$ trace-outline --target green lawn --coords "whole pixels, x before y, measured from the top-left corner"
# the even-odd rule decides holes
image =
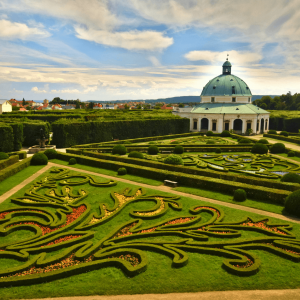
[[[289,156],[285,153],[281,154],[275,154],[284,158],[286,158],[292,160],[294,160],[296,162],[300,162],[300,158],[295,156],[293,157],[287,157]]]
[[[107,267],[92,271],[38,284],[1,288],[1,299],[7,299],[57,297],[69,297],[74,296],[132,294],[186,292],[259,289],[275,289],[298,288],[300,284],[300,265],[288,259],[267,251],[254,249],[247,251],[261,260],[261,266],[258,272],[251,276],[240,276],[229,273],[222,266],[224,256],[199,253],[191,251],[187,251],[189,258],[187,265],[179,268],[172,267],[172,259],[163,253],[149,250],[143,250],[148,260],[147,270],[133,277],[128,277],[119,269],[115,267]],[[94,237],[90,240],[95,244],[118,226],[135,219],[129,215],[131,210],[142,211],[153,207],[153,202],[145,200],[141,202],[134,202],[126,204],[115,217],[109,217],[108,221],[93,227]],[[113,191],[118,192],[127,187],[132,188],[138,188],[138,185],[132,185],[120,182],[114,187],[101,187],[93,186],[88,183],[72,186],[76,190],[83,189],[89,192],[88,197],[80,201],[90,204],[94,212],[99,213],[99,203],[107,203],[107,206],[113,206],[113,201],[109,194]],[[149,219],[143,218],[143,228],[148,228],[168,219],[190,216],[189,209],[194,206],[212,206],[210,203],[195,200],[188,197],[182,197],[177,201],[183,205],[181,210],[168,209],[165,214]],[[241,237],[209,236],[209,242],[216,242],[221,241],[225,243],[244,241],[244,239],[253,240],[264,238],[275,238],[273,234],[244,229],[241,232]],[[213,209],[222,209],[225,215],[223,222],[234,223],[250,216],[255,221],[264,218],[258,215],[213,204]],[[9,234],[1,238],[0,246],[12,241],[19,241],[25,236],[31,237],[33,233],[25,230],[14,235]],[[9,258],[0,257],[0,270],[4,270],[9,267],[17,266],[23,263]],[[167,235],[152,238],[152,242],[157,243],[163,239],[174,244],[180,238]],[[154,189],[146,189],[147,195],[173,196],[172,194],[159,192]],[[204,211],[201,214],[202,218],[199,222],[203,224],[211,219],[211,213]],[[7,200],[0,205],[2,211],[17,205]],[[293,224],[292,232],[299,238],[300,234],[300,224]],[[14,197],[21,197],[30,184],[14,194]],[[107,180],[99,176],[95,176],[96,180],[102,182]],[[286,222],[271,218],[273,224]],[[50,256],[60,254],[63,249],[54,251]],[[198,248],[201,243],[208,243],[199,241],[194,244]],[[143,238],[135,237],[138,241]],[[20,220],[25,216],[21,216],[18,220]],[[60,190],[61,185],[57,185]]]

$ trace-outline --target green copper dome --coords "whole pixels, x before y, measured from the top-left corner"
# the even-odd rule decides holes
[[[228,60],[224,62],[223,67],[230,66],[231,67],[232,66],[230,62]]]

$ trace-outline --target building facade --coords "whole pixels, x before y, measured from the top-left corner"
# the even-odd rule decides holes
[[[12,110],[12,104],[7,100],[0,100],[0,114],[2,114],[4,112],[11,112]]]
[[[225,130],[232,130],[238,134],[262,133],[269,130],[269,119],[270,113],[252,104],[252,94],[250,89],[244,81],[231,73],[232,64],[227,59],[223,65],[222,74],[209,81],[204,87],[200,97],[201,101],[200,104],[192,108],[177,108],[173,113],[182,117],[190,118],[190,130],[203,132],[212,131],[216,133],[220,133]]]

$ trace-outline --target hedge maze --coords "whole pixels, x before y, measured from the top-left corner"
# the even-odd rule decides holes
[[[109,180],[100,183],[92,176],[59,168],[53,168],[47,176],[33,183],[23,196],[11,199],[11,208],[0,211],[0,236],[4,237],[19,232],[22,239],[17,241],[10,239],[4,244],[0,244],[0,286],[22,285],[48,281],[110,266],[119,268],[130,277],[146,271],[148,263],[147,252],[152,251],[168,256],[173,261],[169,268],[184,267],[189,261],[189,253],[209,254],[224,258],[222,267],[230,273],[247,276],[256,274],[261,266],[260,259],[250,250],[264,250],[296,262],[300,261],[300,242],[291,231],[292,226],[288,224],[274,224],[266,218],[254,220],[249,217],[235,222],[222,222],[225,216],[222,210],[213,206],[204,206],[200,204],[189,208],[188,213],[182,213],[183,207],[178,196],[148,195],[143,188],[117,190],[117,181]],[[96,206],[89,201],[89,187],[100,189],[107,188],[111,198],[111,202],[98,198]],[[124,220],[120,215],[133,203],[149,203],[146,209],[131,209]],[[164,217],[171,210],[175,216],[171,218]],[[2,262],[8,259],[11,262],[7,268]],[[104,229],[105,224],[111,224],[110,230]],[[261,233],[251,237],[251,232]]]
[[[211,137],[209,137],[201,135],[196,136],[184,138],[179,138],[168,140],[158,140],[149,142],[148,144],[188,144],[208,144],[206,143],[221,145],[231,145],[235,144],[235,142],[218,137],[209,136]]]

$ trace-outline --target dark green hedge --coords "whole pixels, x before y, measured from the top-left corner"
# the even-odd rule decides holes
[[[8,153],[9,156],[18,155],[20,160],[26,158],[27,158],[27,151],[18,151],[16,152],[12,152]]]
[[[292,118],[276,117],[272,117],[271,115],[270,119],[269,128],[275,130],[280,131],[297,132],[300,128],[300,118]]]
[[[35,123],[25,122],[23,124],[23,130],[24,140],[23,145],[26,146],[30,147],[34,145],[38,145],[37,138],[39,138],[40,133],[40,129],[43,128],[46,138],[49,139],[50,128],[50,124],[46,122]]]
[[[12,165],[17,162],[19,161],[19,156],[17,155],[13,155],[15,156],[10,156],[9,158],[4,160],[0,160],[0,170],[4,169],[11,165]]]
[[[263,134],[264,137],[268,137],[273,138],[279,140],[281,140],[294,143],[300,144],[300,140],[299,138],[287,137],[279,135],[265,134]]]
[[[12,127],[13,131],[14,138],[13,143],[14,151],[19,151],[22,147],[24,137],[23,136],[23,124],[21,123],[9,123],[8,125]]]
[[[27,114],[25,115],[21,114],[17,114],[9,115],[7,114],[2,117],[3,118],[5,118],[9,117],[13,119],[11,120],[18,122],[18,119],[22,118],[26,118],[30,120],[37,120],[43,122],[47,122],[52,123],[62,118],[69,119],[82,119],[82,115],[80,114]],[[0,119],[1,120],[1,116]]]
[[[30,165],[31,157],[29,157],[8,167],[3,170],[0,171],[0,182],[24,169]]]
[[[129,121],[125,120],[119,121],[91,122],[57,122],[52,124],[53,136],[53,143],[59,148],[65,148],[73,145],[95,143],[100,142],[111,141],[114,139],[130,139],[140,137],[154,136],[161,135],[166,135],[170,133],[182,133],[189,132],[189,119],[144,119],[142,120],[135,120]]]
[[[14,150],[14,139],[13,130],[11,126],[0,123],[0,152],[10,152]]]

